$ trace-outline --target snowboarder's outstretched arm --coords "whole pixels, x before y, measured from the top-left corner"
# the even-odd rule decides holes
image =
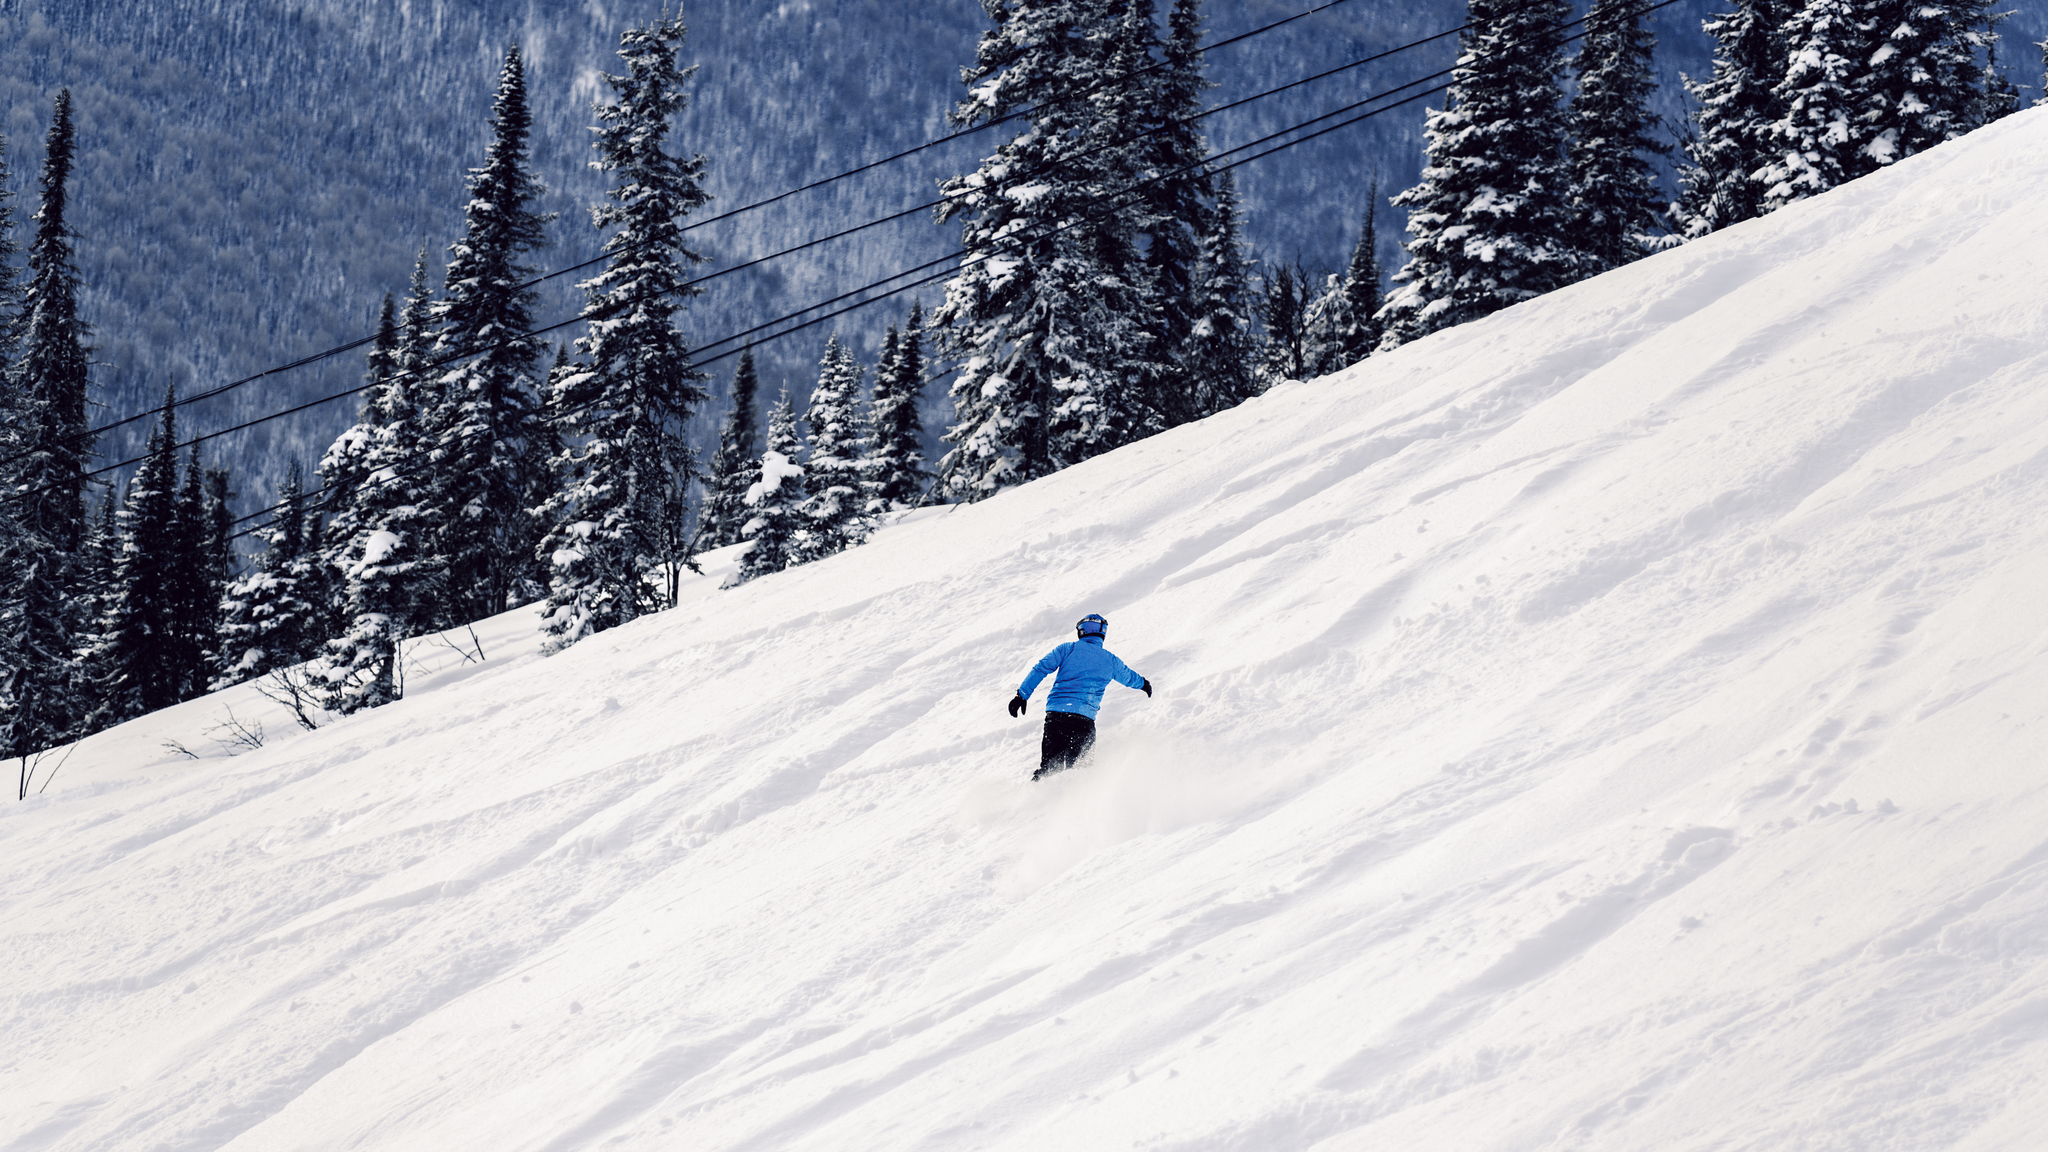
[[[1009,712],[1013,718],[1023,715],[1028,699],[1042,680],[1060,667],[1072,642],[1059,645],[1045,656],[1034,666],[1021,685],[1009,705]]]
[[[1074,642],[1061,644],[1041,658],[1031,670],[1018,689],[1017,695],[1028,700],[1040,683],[1060,667]]]
[[[1112,675],[1114,679],[1128,687],[1141,690],[1150,698],[1152,694],[1152,687],[1147,679],[1139,675],[1120,660],[1112,657],[1116,661]]]

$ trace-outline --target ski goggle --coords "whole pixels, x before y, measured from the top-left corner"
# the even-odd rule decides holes
[[[1077,622],[1076,627],[1077,635],[1084,637],[1093,636],[1106,638],[1108,622],[1104,617],[1092,614]]]

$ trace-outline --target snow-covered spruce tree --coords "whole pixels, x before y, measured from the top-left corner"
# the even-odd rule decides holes
[[[1346,277],[1330,273],[1303,309],[1301,322],[1302,376],[1307,379],[1324,376],[1348,366],[1342,336],[1345,331],[1356,326],[1345,287]]]
[[[169,635],[165,638],[178,701],[189,700],[205,693],[209,684],[217,648],[218,615],[223,591],[216,555],[210,538],[213,519],[207,473],[198,448],[194,444],[175,506],[171,560],[166,581],[171,606]]]
[[[1654,36],[1643,24],[1648,0],[1594,0],[1586,18],[1584,40],[1576,59],[1577,87],[1570,104],[1570,141],[1568,149],[1572,235],[1585,260],[1584,274],[1591,275],[1630,263],[1660,246],[1657,233],[1662,212],[1659,179],[1648,158],[1667,154],[1671,149],[1655,135],[1658,119],[1648,106],[1657,86],[1653,68]]]
[[[931,483],[931,474],[924,469],[923,430],[919,409],[924,381],[922,342],[924,320],[921,305],[915,302],[901,332],[891,325],[883,356],[876,369],[871,406],[872,439],[868,459],[872,512],[909,509],[924,499]]]
[[[1306,272],[1282,263],[1264,282],[1262,318],[1265,330],[1263,358],[1257,374],[1261,391],[1283,381],[1303,379],[1308,375],[1306,324],[1310,287]]]
[[[382,302],[377,327],[367,357],[363,406],[356,422],[332,442],[317,465],[321,480],[321,503],[333,512],[334,522],[345,535],[352,533],[356,522],[354,502],[367,478],[365,459],[384,417],[380,409],[393,376],[397,375],[400,339],[395,302],[388,292]],[[424,272],[416,265],[416,276]]]
[[[434,306],[437,341],[434,358],[467,357],[444,371],[424,406],[434,446],[427,501],[434,531],[432,547],[447,571],[447,601],[436,623],[451,626],[491,615],[539,593],[538,524],[529,512],[545,498],[546,460],[533,450],[539,402],[538,369],[542,345],[520,337],[534,326],[535,290],[525,286],[535,271],[523,259],[546,246],[545,225],[553,218],[532,208],[544,189],[530,168],[528,149],[531,121],[520,53],[516,46],[507,52],[493,106],[493,138],[482,166],[470,171],[464,237],[449,246],[444,295]]]
[[[1103,146],[1119,136],[1092,95],[1102,90],[1125,6],[1112,0],[990,0],[985,5],[997,25],[982,35],[975,64],[962,73],[969,95],[951,114],[956,125],[974,125],[1029,109],[1029,122],[971,173],[946,181],[939,220],[961,219],[966,257],[932,318],[946,352],[961,362],[950,391],[957,413],[940,470],[952,495],[972,501],[1148,435],[1160,422],[1144,403],[1141,384],[1153,363],[1139,239],[1141,214],[1128,196],[1116,200],[1132,149]]]
[[[1143,237],[1147,332],[1155,342],[1148,355],[1154,366],[1143,381],[1144,402],[1168,427],[1204,416],[1186,356],[1198,316],[1199,281],[1202,244],[1214,195],[1213,178],[1205,163],[1207,144],[1198,122],[1202,92],[1210,86],[1203,76],[1200,0],[1173,0],[1165,39],[1157,36],[1152,0],[1129,0],[1111,67],[1116,84],[1097,97],[1104,102],[1102,121],[1107,131],[1119,134],[1114,146],[1135,148],[1123,167],[1125,181],[1136,185],[1137,227]],[[1123,139],[1141,131],[1142,135],[1127,145]]]
[[[1234,406],[1259,391],[1254,374],[1259,304],[1250,283],[1251,260],[1243,255],[1239,205],[1233,173],[1225,172],[1217,182],[1216,199],[1202,242],[1201,258],[1198,266],[1194,325],[1181,357],[1194,391],[1194,408],[1203,417]]]
[[[1380,346],[1392,347],[1537,296],[1580,278],[1581,258],[1570,237],[1569,180],[1564,158],[1567,127],[1562,101],[1562,27],[1570,6],[1563,0],[1470,0],[1470,26],[1463,32],[1445,108],[1428,112],[1425,134],[1426,162],[1419,182],[1393,199],[1408,208],[1408,263],[1394,275],[1395,287],[1379,316],[1386,329]]]
[[[446,568],[433,551],[432,521],[427,510],[429,445],[418,396],[434,391],[430,376],[432,300],[423,249],[415,265],[410,293],[398,324],[395,362],[388,373],[373,352],[370,373],[385,373],[369,392],[361,422],[362,441],[353,458],[362,478],[322,536],[322,573],[332,589],[331,626],[336,634],[326,642],[315,666],[313,688],[323,708],[343,713],[387,703],[402,696],[401,642],[443,615]]]
[[[269,526],[256,534],[268,545],[252,572],[230,582],[221,597],[220,656],[211,687],[215,690],[303,662],[316,655],[321,646],[326,605],[320,601],[321,583],[318,557],[311,551],[301,470],[296,460],[290,464]]]
[[[548,529],[539,554],[552,567],[544,625],[550,652],[665,606],[666,598],[648,577],[660,569],[673,589],[681,566],[688,563],[684,500],[697,471],[686,427],[705,394],[674,315],[691,293],[686,269],[703,258],[681,242],[683,218],[709,200],[700,186],[704,157],[684,158],[664,150],[675,116],[687,106],[685,85],[695,68],[680,68],[674,55],[686,32],[678,15],[623,34],[619,51],[626,73],[604,77],[615,102],[599,105],[595,168],[613,175],[610,202],[592,210],[596,227],[615,229],[606,240],[607,268],[585,284],[588,333],[576,342],[588,366],[561,379],[551,399],[563,448],[553,462],[557,491],[538,511]]]
[[[732,408],[722,426],[719,443],[714,452],[705,482],[707,493],[701,520],[699,547],[720,548],[741,542],[741,529],[753,514],[744,501],[747,489],[760,478],[759,428],[756,414],[758,375],[750,348],[742,352],[731,389]]]
[[[805,518],[801,509],[808,495],[804,468],[796,462],[802,449],[792,402],[785,388],[768,414],[766,448],[758,463],[758,478],[742,497],[753,515],[742,527],[742,534],[751,544],[728,587],[799,564],[798,552],[804,545]]]
[[[2004,38],[1998,27],[2010,18],[2013,12],[1986,12],[1985,55],[1983,75],[1983,109],[1981,121],[1987,124],[2018,111],[2022,106],[2021,90],[2006,74],[1998,62],[1998,46]]]
[[[1766,212],[1820,193],[1876,169],[1868,150],[1875,128],[1868,116],[1874,101],[1867,64],[1880,45],[1877,10],[1866,0],[1807,0],[1782,26],[1788,50],[1787,72],[1778,89],[1786,113],[1771,129],[1774,160],[1759,172]]]
[[[181,701],[183,688],[177,638],[179,540],[175,392],[167,393],[159,424],[149,437],[148,449],[117,515],[120,542],[110,606],[91,663],[100,680],[96,687],[97,708],[91,727],[103,728]]]
[[[363,533],[379,529],[380,520],[394,507],[414,504],[424,485],[430,445],[426,440],[417,398],[433,390],[426,366],[430,354],[432,293],[429,283],[425,245],[418,251],[403,314],[394,317],[389,298],[380,313],[379,328],[366,359],[364,404],[357,421],[331,444],[318,466],[322,479],[320,505],[329,512],[317,549],[338,602],[346,598],[346,583],[340,575],[360,555]],[[333,637],[347,629],[337,602]],[[384,490],[398,484],[398,497]]]
[[[793,564],[819,560],[864,542],[873,525],[867,510],[867,431],[859,409],[864,373],[862,366],[834,333],[829,338],[820,363],[820,374],[804,416],[811,448],[804,464],[809,495],[801,507],[803,529],[792,552]]]
[[[1369,189],[1366,216],[1348,267],[1343,276],[1330,276],[1322,294],[1307,306],[1302,319],[1304,372],[1310,376],[1328,375],[1367,357],[1378,342],[1381,330],[1375,317],[1380,307],[1380,269],[1376,254],[1376,229],[1377,181]]]
[[[1785,104],[1778,91],[1787,70],[1787,54],[1781,31],[1782,11],[1780,0],[1736,0],[1735,10],[1706,22],[1702,28],[1717,41],[1711,72],[1705,81],[1684,80],[1688,91],[1697,103],[1693,138],[1685,148],[1689,163],[1680,173],[1679,224],[1683,235],[1692,239],[1764,214],[1764,186],[1755,175],[1779,157],[1772,127],[1785,117]]]
[[[57,96],[39,183],[40,200],[31,238],[7,384],[15,441],[6,470],[9,531],[14,534],[2,614],[14,624],[7,698],[8,754],[22,757],[78,734],[88,706],[77,649],[92,623],[84,619],[80,552],[86,538],[86,471],[92,448],[86,417],[91,332],[78,313],[79,278],[66,215],[68,182],[76,147],[69,90]]]
[[[1991,46],[1987,0],[1885,0],[1876,6],[1876,47],[1868,62],[1871,133],[1864,150],[1871,168],[1886,166],[1962,135],[1986,122],[1989,75],[1977,57]]]
[[[205,638],[206,666],[199,679],[201,693],[221,659],[219,640],[220,607],[227,587],[238,575],[239,563],[233,543],[235,517],[231,506],[238,495],[232,488],[231,466],[223,464],[206,466],[204,474],[203,521],[201,541],[203,572],[207,581],[208,595],[202,606],[207,615]]]

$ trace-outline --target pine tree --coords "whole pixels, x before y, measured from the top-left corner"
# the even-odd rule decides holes
[[[796,462],[802,449],[792,402],[785,388],[769,413],[766,447],[758,465],[758,478],[743,497],[752,514],[741,532],[751,544],[728,587],[795,565],[805,527],[802,506],[809,494],[805,479],[805,469]]]
[[[1377,344],[1382,331],[1376,317],[1380,304],[1380,269],[1376,254],[1376,223],[1377,183],[1370,186],[1365,220],[1346,273],[1329,277],[1322,293],[1308,305],[1301,318],[1303,374],[1312,378],[1330,374],[1366,358]]]
[[[1877,46],[1868,61],[1870,139],[1864,150],[1870,169],[1886,166],[1960,136],[1983,124],[1987,113],[1986,72],[1976,57],[1990,46],[1988,0],[1886,0],[1876,6],[1874,29]]]
[[[257,534],[268,546],[252,572],[227,584],[221,601],[220,655],[212,687],[218,689],[301,663],[315,656],[321,647],[325,606],[318,559],[309,536],[301,470],[294,460],[279,490],[277,508],[268,527]]]
[[[1306,324],[1310,290],[1306,274],[1283,263],[1266,281],[1262,312],[1265,329],[1264,354],[1259,374],[1262,390],[1282,381],[1303,379],[1309,375],[1306,338]]]
[[[1667,154],[1671,149],[1654,134],[1659,121],[1648,105],[1657,87],[1652,61],[1656,39],[1644,25],[1646,0],[1595,0],[1586,18],[1584,43],[1576,59],[1578,85],[1570,105],[1569,169],[1572,236],[1584,255],[1587,276],[1621,266],[1651,252],[1658,244],[1655,233],[1661,214],[1659,178],[1647,157]]]
[[[321,571],[330,588],[332,637],[324,645],[314,669],[314,690],[324,708],[343,713],[387,703],[402,696],[401,643],[445,614],[446,565],[434,551],[433,521],[427,507],[431,476],[423,464],[430,446],[419,396],[434,394],[430,376],[432,299],[423,249],[416,261],[410,293],[397,324],[395,360],[387,366],[374,350],[369,371],[383,382],[370,389],[361,422],[361,447],[350,451],[362,478],[323,535]]]
[[[932,476],[924,469],[923,430],[919,409],[924,383],[922,340],[924,321],[920,303],[914,303],[902,331],[890,326],[883,356],[876,369],[871,406],[872,439],[868,461],[872,498],[870,510],[877,512],[914,508],[926,497]]]
[[[989,7],[997,22],[978,45],[976,64],[962,73],[969,95],[951,114],[956,125],[979,124],[1029,109],[1029,124],[985,159],[977,172],[947,181],[940,220],[963,220],[963,247],[970,253],[932,318],[947,353],[962,362],[951,389],[957,419],[944,438],[955,446],[940,463],[949,491],[976,500],[1119,446],[1156,430],[1160,418],[1145,404],[1144,383],[1157,368],[1140,251],[1142,212],[1130,197],[1115,197],[1126,185],[1134,149],[1112,145],[1131,136],[1128,124],[1111,123],[1099,94],[1120,92],[1105,76],[1123,38],[1114,34],[1125,12],[1114,0],[1015,0]]]
[[[1301,325],[1302,378],[1317,378],[1340,370],[1349,365],[1343,338],[1345,332],[1358,326],[1352,313],[1344,275],[1328,274],[1321,288],[1303,309]]]
[[[1243,256],[1237,195],[1233,175],[1227,171],[1220,179],[1208,230],[1203,234],[1194,326],[1182,358],[1195,392],[1195,409],[1203,417],[1234,406],[1258,391],[1254,368],[1258,304],[1249,281],[1252,261]]]
[[[2003,71],[1998,62],[1998,45],[2004,38],[1998,27],[2010,18],[2013,12],[1986,12],[1985,60],[1983,72],[1983,110],[1980,121],[1987,124],[2017,112],[2023,104],[2019,89]]]
[[[802,506],[803,527],[793,551],[793,563],[805,563],[821,559],[862,543],[873,526],[867,511],[866,471],[867,431],[858,409],[864,373],[858,361],[833,333],[821,358],[819,379],[804,415],[811,447],[804,470],[809,496]]]
[[[546,246],[545,225],[554,218],[531,207],[545,190],[530,169],[528,149],[531,121],[520,53],[516,45],[507,53],[493,105],[493,138],[483,165],[469,173],[465,237],[450,245],[443,298],[435,304],[436,358],[468,357],[443,375],[427,407],[427,425],[435,444],[427,503],[433,526],[433,548],[447,571],[447,603],[437,622],[447,626],[492,615],[538,593],[537,526],[529,511],[543,501],[547,462],[534,450],[539,394],[536,377],[541,345],[519,337],[534,327],[535,290],[526,286],[535,271],[522,259]]]
[[[1139,187],[1150,325],[1156,344],[1150,356],[1159,365],[1146,382],[1146,403],[1169,427],[1205,416],[1189,359],[1191,337],[1200,316],[1202,246],[1215,193],[1214,178],[1204,162],[1209,147],[1198,123],[1202,92],[1211,86],[1202,75],[1200,0],[1174,0],[1164,41],[1155,36],[1152,0],[1132,0],[1125,15],[1121,66],[1149,68],[1134,85],[1141,99],[1111,119],[1122,132],[1143,131],[1130,177]]]
[[[588,334],[576,342],[589,364],[560,381],[552,399],[564,448],[554,460],[558,489],[539,511],[549,530],[539,550],[552,567],[545,630],[552,651],[665,606],[648,576],[663,568],[672,590],[687,556],[685,499],[697,470],[686,428],[705,394],[673,315],[693,293],[685,273],[703,257],[681,243],[682,219],[710,199],[699,186],[706,160],[672,155],[663,148],[674,118],[688,103],[683,86],[695,70],[678,67],[674,54],[686,31],[678,15],[624,33],[619,51],[627,72],[605,78],[616,102],[599,106],[595,168],[614,174],[609,203],[592,212],[598,228],[617,228],[606,240],[607,269],[586,283]]]
[[[219,579],[219,565],[211,539],[212,509],[208,490],[207,469],[195,444],[190,455],[184,480],[175,504],[171,558],[166,581],[171,608],[169,633],[166,639],[167,657],[177,702],[195,698],[206,692],[218,647],[218,615],[223,589]]]
[[[759,433],[755,410],[758,390],[758,376],[751,349],[742,352],[732,385],[732,408],[722,426],[719,443],[710,464],[700,546],[719,549],[742,541],[741,529],[753,514],[744,502],[747,489],[759,479]]]
[[[1717,43],[1711,73],[1705,81],[1685,80],[1687,90],[1697,102],[1694,137],[1685,149],[1690,163],[1681,174],[1680,226],[1685,237],[1695,238],[1764,214],[1764,186],[1754,175],[1778,158],[1772,127],[1785,117],[1785,104],[1777,89],[1787,69],[1787,53],[1780,27],[1783,18],[1777,0],[1736,0],[1736,9],[1702,25]]]
[[[1382,305],[1383,272],[1377,256],[1378,239],[1376,217],[1379,184],[1376,178],[1369,187],[1367,208],[1359,239],[1347,270],[1345,289],[1350,304],[1351,326],[1341,333],[1346,356],[1353,363],[1368,356],[1377,345],[1383,333],[1378,314]]]
[[[102,679],[96,686],[97,709],[92,726],[103,728],[179,702],[186,686],[180,648],[181,623],[175,617],[184,603],[178,571],[183,543],[179,526],[175,391],[167,392],[160,422],[149,438],[147,451],[117,516],[120,540],[112,600],[91,664]]]
[[[1876,168],[1867,150],[1874,128],[1866,116],[1872,102],[1867,63],[1880,45],[1874,9],[1864,0],[1809,0],[1783,25],[1789,55],[1786,74],[1777,91],[1787,111],[1770,130],[1775,160],[1759,172],[1766,212],[1817,195]]]
[[[1570,236],[1569,179],[1563,159],[1568,130],[1561,102],[1562,26],[1569,7],[1563,0],[1470,0],[1471,23],[1460,39],[1461,55],[1453,71],[1446,108],[1429,112],[1425,134],[1426,163],[1419,183],[1393,199],[1408,208],[1408,262],[1394,277],[1397,286],[1381,313],[1386,348],[1480,317],[1575,281],[1582,262]]]
[[[66,217],[67,186],[76,147],[69,90],[57,96],[39,183],[40,203],[30,244],[7,386],[12,443],[8,452],[5,528],[12,538],[7,551],[5,603],[0,614],[12,630],[7,646],[13,663],[5,695],[7,756],[23,758],[80,732],[86,700],[77,650],[91,623],[83,618],[81,551],[86,539],[86,470],[92,447],[86,419],[90,330],[78,314],[79,276]]]
[[[345,534],[352,532],[356,522],[354,504],[367,480],[366,457],[378,431],[389,418],[380,410],[392,379],[399,371],[400,335],[393,298],[388,292],[382,301],[377,328],[366,360],[364,403],[356,423],[344,431],[325,451],[317,468],[322,478],[321,504],[335,511],[336,521]],[[415,279],[424,279],[424,249],[415,270]]]

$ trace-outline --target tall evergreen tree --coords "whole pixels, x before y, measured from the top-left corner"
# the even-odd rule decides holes
[[[277,506],[269,526],[258,533],[268,547],[250,573],[227,584],[221,601],[220,654],[212,687],[216,689],[302,663],[316,655],[323,640],[325,605],[315,541],[310,538],[300,467],[293,461],[279,490]]]
[[[420,397],[435,392],[430,376],[432,299],[423,249],[415,263],[411,290],[397,326],[395,360],[387,365],[374,351],[369,371],[382,381],[370,389],[359,429],[362,441],[351,457],[362,478],[323,535],[321,572],[332,588],[333,628],[316,665],[315,691],[324,707],[342,713],[385,704],[402,696],[401,643],[445,613],[446,566],[434,551],[434,521],[427,509],[431,477],[423,466],[429,444]]]
[[[747,489],[759,479],[759,427],[756,415],[758,375],[750,348],[742,352],[732,386],[732,408],[722,426],[719,443],[710,464],[700,546],[719,549],[742,541],[741,529],[753,514],[744,501]]]
[[[1233,173],[1225,172],[1218,181],[1216,200],[1203,241],[1197,280],[1196,320],[1182,358],[1194,389],[1196,410],[1203,417],[1234,406],[1258,391],[1254,369],[1259,303],[1250,284],[1251,260],[1243,255],[1239,206]]]
[[[808,496],[804,467],[797,463],[802,447],[791,400],[785,388],[769,413],[765,450],[758,464],[758,478],[745,494],[744,501],[753,513],[741,532],[751,544],[730,584],[734,585],[785,569],[798,562],[805,527],[802,506]]]
[[[858,409],[865,371],[849,349],[833,333],[821,359],[819,380],[812,392],[805,416],[811,448],[804,468],[809,496],[802,506],[803,528],[793,552],[793,562],[802,563],[821,559],[863,542],[871,529],[866,484],[867,431]]]
[[[1652,61],[1656,39],[1644,24],[1647,0],[1594,0],[1586,18],[1584,41],[1576,60],[1577,88],[1570,104],[1570,142],[1568,148],[1572,234],[1583,255],[1588,276],[1629,263],[1653,250],[1662,207],[1658,176],[1647,157],[1667,154],[1671,149],[1656,136],[1658,121],[1649,104],[1657,86]]]
[[[1265,330],[1264,353],[1259,372],[1262,390],[1282,381],[1303,379],[1310,374],[1307,355],[1306,326],[1310,287],[1306,273],[1283,263],[1266,279],[1262,311]]]
[[[1174,0],[1164,40],[1156,35],[1152,0],[1131,0],[1126,12],[1115,69],[1143,69],[1130,86],[1139,99],[1106,109],[1105,121],[1113,132],[1142,132],[1128,178],[1138,184],[1149,321],[1147,328],[1156,343],[1149,356],[1157,364],[1146,380],[1146,404],[1169,426],[1204,416],[1187,358],[1198,315],[1202,243],[1215,193],[1213,176],[1204,162],[1208,148],[1198,120],[1202,92],[1211,86],[1203,77],[1200,0]]]
[[[1998,27],[2007,21],[2013,13],[2009,12],[1986,12],[1985,55],[1983,74],[1983,112],[1981,118],[1982,123],[1990,123],[2020,110],[2022,103],[2020,89],[2006,74],[1998,63],[1998,46],[2004,39]]]
[[[1328,375],[1349,365],[1343,341],[1343,332],[1356,326],[1350,307],[1350,300],[1345,290],[1345,276],[1328,274],[1319,292],[1315,292],[1301,314],[1302,377],[1312,378]]]
[[[1314,376],[1328,375],[1366,358],[1377,344],[1382,331],[1375,317],[1380,307],[1380,268],[1376,253],[1376,223],[1377,181],[1369,190],[1366,216],[1347,270],[1342,276],[1331,276],[1325,292],[1310,305],[1303,319],[1306,374]]]
[[[187,684],[177,614],[185,604],[179,568],[185,557],[180,531],[175,406],[175,390],[167,392],[159,424],[149,437],[148,448],[116,519],[121,537],[112,600],[92,662],[102,680],[96,687],[97,709],[92,726],[105,727],[180,702]]]
[[[483,165],[469,173],[465,236],[449,246],[444,295],[435,305],[436,357],[467,356],[442,378],[428,408],[427,424],[435,443],[428,504],[434,527],[434,548],[447,569],[447,603],[439,624],[456,624],[494,614],[539,591],[535,548],[540,534],[529,511],[541,502],[547,462],[534,449],[539,400],[537,375],[542,345],[519,337],[534,327],[535,291],[526,285],[535,270],[524,259],[547,245],[545,226],[553,217],[532,208],[544,190],[529,166],[531,120],[520,52],[516,46],[507,51],[493,106],[493,137]]]
[[[624,33],[619,50],[626,74],[605,76],[615,102],[598,106],[597,169],[614,174],[609,203],[593,210],[596,227],[615,229],[605,242],[607,268],[586,284],[588,333],[576,342],[589,364],[559,381],[552,402],[563,447],[554,461],[558,490],[540,509],[540,519],[550,526],[539,552],[552,565],[545,629],[551,651],[664,606],[648,576],[665,567],[673,587],[676,567],[688,562],[683,534],[686,494],[697,473],[687,425],[706,395],[673,315],[693,292],[686,270],[703,258],[682,244],[682,220],[710,199],[699,184],[706,160],[676,156],[663,149],[674,119],[688,104],[684,86],[695,68],[679,68],[674,55],[686,32],[679,14]]]
[[[14,661],[7,694],[8,755],[23,756],[69,738],[81,728],[84,695],[77,649],[91,623],[83,618],[81,552],[86,536],[86,471],[92,448],[86,417],[91,332],[78,313],[79,281],[71,232],[66,223],[67,187],[75,151],[72,103],[68,89],[57,96],[39,183],[40,202],[27,255],[27,276],[14,329],[17,334],[7,382],[14,443],[5,470],[8,530],[12,535],[1,616],[15,628],[8,645]]]
[[[1867,150],[1874,134],[1868,114],[1872,101],[1867,64],[1881,44],[1877,13],[1867,0],[1807,0],[1783,25],[1788,52],[1787,71],[1776,92],[1785,104],[1785,115],[1771,127],[1774,161],[1759,172],[1766,211],[1816,195],[1873,170],[1876,165]]]
[[[171,553],[166,582],[170,605],[169,630],[164,642],[176,702],[192,699],[206,692],[217,647],[218,612],[223,590],[217,579],[217,562],[209,539],[212,518],[204,465],[196,444],[190,454],[184,481],[178,493],[173,516]]]
[[[1694,136],[1686,148],[1689,163],[1681,173],[1680,228],[1686,237],[1695,238],[1764,214],[1764,186],[1755,175],[1778,157],[1772,127],[1785,117],[1785,103],[1778,90],[1787,69],[1787,53],[1781,30],[1782,10],[1778,0],[1735,0],[1735,10],[1706,22],[1702,28],[1717,41],[1711,74],[1704,81],[1685,80],[1687,90],[1697,102]]]
[[[1988,0],[1884,0],[1876,5],[1876,48],[1868,61],[1871,136],[1864,150],[1871,168],[1886,166],[1967,133],[1985,122],[1988,111],[1985,68],[1978,57],[1992,46]]]
[[[321,504],[335,511],[336,523],[351,533],[355,522],[354,504],[367,480],[365,459],[380,427],[387,421],[380,410],[393,377],[398,373],[400,336],[394,299],[388,292],[381,303],[377,328],[367,356],[363,407],[356,422],[333,441],[317,465],[321,479]],[[415,277],[423,277],[424,269],[416,264]]]
[[[922,420],[919,411],[924,381],[922,341],[924,322],[921,304],[914,302],[902,332],[890,326],[885,354],[877,366],[871,404],[872,438],[869,461],[874,512],[913,508],[925,497],[932,479],[924,467]]]
[[[997,24],[982,36],[975,64],[962,73],[969,95],[951,114],[956,125],[975,125],[1028,110],[1028,125],[994,151],[975,173],[948,180],[940,220],[962,219],[966,259],[932,317],[947,352],[962,362],[951,388],[957,420],[945,437],[954,447],[940,464],[951,493],[975,500],[1119,446],[1154,431],[1159,421],[1145,402],[1144,382],[1156,367],[1140,246],[1142,214],[1129,197],[1114,198],[1125,185],[1133,149],[1108,146],[1129,128],[1107,122],[1098,93],[1120,91],[1105,78],[1122,38],[1115,34],[1126,8],[1113,0],[988,0],[985,6]]]
[[[1562,27],[1569,9],[1565,0],[1470,0],[1471,22],[1460,37],[1461,53],[1453,72],[1445,109],[1429,111],[1425,133],[1426,163],[1419,182],[1393,199],[1408,208],[1408,262],[1394,277],[1397,287],[1382,310],[1384,348],[1481,317],[1575,281],[1582,262],[1570,235],[1569,178],[1563,158],[1568,131],[1562,102]]]

